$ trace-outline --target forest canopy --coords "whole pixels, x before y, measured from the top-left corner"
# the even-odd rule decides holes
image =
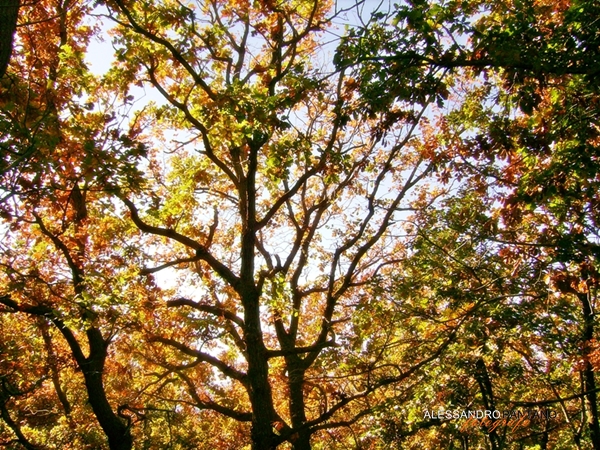
[[[367,1],[184,0],[34,0],[0,7],[0,34],[13,40],[1,42],[0,128],[0,447],[15,449],[387,449],[391,448],[600,449],[600,428],[595,373],[600,367],[596,320],[600,250],[600,5],[590,0],[413,0],[392,4]]]

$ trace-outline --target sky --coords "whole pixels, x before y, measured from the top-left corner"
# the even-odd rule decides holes
[[[372,11],[377,10],[388,10],[392,8],[388,0],[365,0],[359,8],[351,8],[355,3],[351,0],[339,0],[334,7],[338,10],[350,9],[339,14],[333,22],[333,26],[323,34],[323,48],[320,54],[323,60],[314,63],[320,65],[325,69],[332,63],[337,44],[340,38],[346,31],[346,27],[360,26],[368,21]],[[104,7],[100,6],[95,9],[95,16],[87,19],[91,21],[100,21],[102,34],[91,39],[86,56],[86,60],[92,73],[98,76],[102,76],[107,73],[115,62],[114,49],[111,42],[110,30],[113,25],[106,16],[107,11]],[[159,105],[167,103],[164,97],[155,89],[151,87],[145,87],[132,86],[130,93],[136,98],[135,109],[139,110],[151,101]],[[175,288],[178,278],[175,269],[170,268],[158,272],[154,275],[159,286],[166,288]]]
[[[87,19],[92,23],[97,23],[97,20],[102,20],[101,30],[103,38],[95,36],[89,44],[86,59],[90,69],[94,74],[100,76],[106,73],[112,66],[115,60],[114,50],[110,42],[109,30],[113,27],[108,18],[99,16],[106,15],[107,11],[105,7],[100,5],[94,11],[97,17],[91,17]],[[364,0],[359,8],[350,10],[339,15],[333,22],[334,27],[326,33],[323,39],[327,46],[332,58],[335,50],[336,42],[344,32],[346,27],[360,26],[361,22],[366,23],[372,11],[378,10],[383,11],[389,11],[393,7],[390,0]],[[335,6],[338,10],[349,9],[354,4],[354,0],[336,0]]]

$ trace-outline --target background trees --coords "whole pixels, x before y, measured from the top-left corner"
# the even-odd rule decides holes
[[[2,329],[14,331],[2,345],[1,438],[27,448],[59,447],[72,440],[77,448],[252,448],[381,448],[410,439],[420,447],[488,442],[492,449],[528,445],[598,445],[593,311],[597,278],[597,116],[593,78],[597,60],[594,7],[587,4],[413,3],[372,15],[364,28],[348,29],[333,59],[322,56],[335,23],[360,11],[320,2],[134,2],[114,0],[93,11],[75,2],[43,2],[21,13],[40,17],[18,33],[21,45],[2,82],[3,216],[7,220],[2,250]],[[517,430],[474,428],[423,418],[423,411],[440,408],[495,409],[560,404],[561,419]],[[115,62],[101,80],[88,72],[84,57],[90,37],[101,32],[87,21],[92,13],[111,25]],[[152,93],[152,102],[139,103],[139,86]],[[56,39],[39,40],[42,31]]]
[[[482,212],[463,214],[470,224],[443,221],[445,229],[469,241],[469,247],[483,239],[493,245],[493,254],[501,256],[511,275],[498,277],[504,290],[514,285],[522,299],[516,304],[502,306],[502,315],[511,311],[526,319],[510,325],[518,328],[518,339],[527,341],[529,350],[510,344],[520,357],[523,370],[541,373],[542,365],[553,394],[534,393],[539,398],[553,395],[571,429],[569,440],[581,447],[583,433],[598,449],[595,381],[593,371],[593,320],[589,315],[595,307],[597,283],[597,145],[598,129],[597,88],[592,79],[598,63],[596,9],[590,2],[567,2],[552,4],[541,2],[466,4],[413,2],[401,7],[368,30],[348,36],[340,64],[350,64],[354,60],[365,61],[354,68],[363,78],[362,92],[381,110],[412,98],[416,77],[423,73],[451,111],[437,120],[441,181],[461,185],[458,201]],[[424,226],[432,255],[437,251],[443,262],[463,249],[463,243],[451,252],[430,236],[431,225]],[[587,402],[568,406],[560,399],[574,395]],[[505,337],[495,344],[494,357],[499,355],[506,344]],[[485,201],[482,211],[476,205],[472,193]],[[499,378],[509,377],[508,366],[496,373]],[[496,323],[490,336],[504,336]],[[504,445],[490,434],[490,446]],[[555,441],[543,433],[542,446]],[[399,80],[396,91],[383,88]],[[440,73],[451,73],[449,78],[434,77]],[[575,384],[567,383],[567,374],[574,378]],[[464,288],[450,296],[464,295]],[[496,399],[502,398],[496,387]],[[569,361],[564,367],[559,361]]]

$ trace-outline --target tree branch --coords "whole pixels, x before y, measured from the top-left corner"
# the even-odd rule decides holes
[[[143,232],[166,237],[181,243],[186,246],[196,251],[196,260],[203,260],[237,291],[239,292],[240,284],[239,278],[226,266],[214,257],[203,245],[192,239],[179,233],[172,229],[168,229],[154,226],[148,224],[141,219],[137,208],[132,202],[121,194],[116,194],[125,204],[129,210],[133,223]]]
[[[225,375],[231,378],[239,381],[246,387],[248,382],[247,375],[231,367],[217,358],[203,352],[191,348],[173,339],[158,336],[148,339],[152,342],[159,342],[177,349],[187,355],[196,358],[213,366],[220,370]]]
[[[199,303],[189,299],[183,298],[172,300],[167,301],[167,306],[172,307],[185,306],[189,306],[199,311],[206,312],[219,317],[223,317],[233,322],[243,329],[245,324],[243,320],[232,312],[221,307]]]

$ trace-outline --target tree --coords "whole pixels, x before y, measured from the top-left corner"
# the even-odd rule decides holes
[[[222,416],[238,435],[250,426],[252,448],[269,449],[286,442],[301,450],[331,433],[342,441],[368,430],[361,422],[387,401],[385,396],[442,354],[460,323],[444,328],[445,334],[421,344],[420,353],[403,360],[396,356],[395,332],[366,337],[369,309],[358,307],[374,290],[373,281],[391,272],[402,260],[406,239],[394,238],[403,231],[397,222],[416,200],[415,187],[431,174],[432,164],[412,140],[428,102],[415,106],[412,116],[390,128],[393,134],[380,134],[382,117],[352,114],[355,98],[353,82],[344,72],[315,64],[319,37],[343,11],[317,1],[285,5],[214,2],[189,6],[174,2],[145,3],[116,1],[106,3],[108,17],[118,25],[114,30],[117,64],[100,85],[84,71],[56,71],[65,77],[61,99],[70,110],[65,117],[50,108],[54,141],[32,143],[32,156],[7,165],[6,179],[19,172],[4,205],[12,227],[4,252],[4,306],[10,312],[45,318],[62,336],[61,351],[70,353],[82,375],[91,407],[112,448],[130,448],[132,438],[157,443],[132,424],[138,419],[159,427],[162,419],[202,411]],[[125,109],[133,82],[152,86],[168,103],[148,106],[134,115],[128,128],[114,123],[121,113],[110,89]],[[189,288],[156,289],[151,276],[174,266]],[[124,365],[138,380],[127,393],[116,388],[117,366]],[[22,147],[24,139],[10,120],[9,149]],[[194,447],[200,438],[178,430],[176,439]],[[144,348],[125,337],[132,332],[148,345]],[[134,352],[136,364],[126,364],[127,352]],[[76,81],[86,80],[81,92],[74,91]],[[146,278],[132,276],[135,266]],[[167,160],[159,146],[169,148]],[[63,40],[59,52],[69,51]]]
[[[423,73],[432,78],[442,106],[446,98],[460,88],[462,102],[438,120],[439,138],[447,150],[439,156],[440,165],[446,168],[445,182],[457,181],[488,200],[490,213],[472,217],[481,227],[472,238],[486,237],[516,270],[529,267],[531,280],[546,279],[546,286],[538,292],[545,303],[523,305],[519,314],[534,323],[553,319],[536,333],[548,340],[536,347],[551,365],[558,358],[581,359],[574,369],[581,377],[581,386],[569,386],[568,394],[548,391],[549,400],[531,404],[561,404],[569,424],[576,414],[567,414],[561,397],[587,399],[576,411],[584,417],[579,428],[572,428],[572,439],[580,449],[584,427],[594,448],[600,446],[593,356],[595,341],[594,324],[591,315],[596,296],[598,258],[597,235],[598,128],[597,87],[593,79],[598,67],[596,6],[589,2],[562,2],[554,4],[543,2],[504,2],[464,4],[412,2],[391,12],[392,24],[379,23],[348,37],[339,64],[343,66],[362,61],[355,69],[360,75],[368,109],[385,110],[396,102],[413,99],[415,82]],[[540,366],[529,351],[521,349],[521,355],[531,367]],[[546,372],[554,374],[566,369],[547,366]],[[401,80],[396,89],[384,89],[393,81]],[[562,355],[551,357],[559,341]],[[579,329],[567,326],[573,322],[581,324]],[[435,78],[438,73],[454,75]]]
[[[81,4],[67,1],[41,2],[21,7],[22,20],[29,24],[19,30],[21,52],[13,58],[8,75],[3,79],[2,102],[2,215],[8,222],[2,246],[3,290],[0,300],[6,311],[22,318],[24,313],[31,317],[23,327],[18,320],[7,318],[5,324],[27,337],[31,333],[32,362],[21,363],[15,344],[7,347],[4,362],[9,366],[3,374],[2,418],[19,443],[27,448],[39,448],[39,442],[52,440],[51,436],[59,430],[60,439],[52,443],[59,448],[67,441],[96,447],[102,441],[86,430],[91,418],[83,403],[73,408],[68,394],[85,398],[109,441],[111,448],[131,448],[130,428],[118,410],[110,405],[107,393],[105,371],[110,343],[114,345],[114,317],[97,314],[87,305],[97,293],[94,289],[106,272],[101,254],[96,252],[91,260],[90,230],[99,225],[95,209],[106,197],[98,193],[98,183],[122,174],[136,174],[133,166],[110,170],[143,150],[119,134],[115,136],[112,160],[106,151],[102,156],[102,164],[98,164],[99,152],[94,150],[94,138],[100,142],[111,132],[110,121],[99,99],[99,111],[91,111],[83,105],[82,96],[98,87],[85,65],[83,57],[92,30],[81,23],[89,9]],[[40,414],[47,418],[36,423],[37,438],[28,435],[11,415],[14,406],[20,418]],[[83,374],[83,383],[65,394],[65,378],[72,376],[75,370]],[[32,406],[36,411],[45,405],[53,405],[48,414],[25,412]],[[70,354],[75,363],[61,362],[57,355]],[[111,277],[119,273],[119,268],[112,264]],[[48,355],[42,364],[35,352]],[[28,364],[39,364],[35,371],[28,369]],[[96,98],[102,98],[103,90],[97,89]],[[99,224],[109,227],[106,221]]]
[[[168,163],[174,169],[168,179],[155,169],[154,205],[144,213],[142,199],[119,189],[117,194],[127,207],[137,228],[154,243],[161,236],[181,245],[161,256],[164,262],[160,266],[189,264],[202,280],[202,296],[176,298],[167,302],[169,307],[188,308],[187,320],[193,322],[198,313],[209,329],[225,329],[229,351],[216,356],[185,343],[200,339],[208,346],[218,331],[199,336],[193,325],[183,332],[148,330],[150,340],[193,358],[186,365],[211,364],[236,388],[247,391],[249,406],[233,408],[218,402],[219,377],[190,378],[183,366],[163,365],[184,381],[197,407],[216,410],[238,420],[252,422],[252,448],[270,449],[287,440],[296,448],[310,448],[311,434],[355,423],[374,407],[369,404],[388,386],[397,384],[442,352],[453,334],[430,344],[413,364],[389,363],[385,358],[386,347],[365,367],[333,367],[334,360],[350,357],[343,350],[355,333],[350,324],[356,319],[353,306],[374,276],[390,271],[401,260],[402,242],[390,242],[401,208],[411,208],[409,191],[430,173],[431,164],[407,143],[417,127],[414,119],[397,124],[397,134],[383,142],[379,117],[352,116],[352,82],[342,73],[329,73],[309,63],[316,46],[315,35],[328,25],[327,6],[316,2],[291,5],[210,3],[194,11],[176,4],[152,5],[157,14],[147,15],[149,6],[119,2],[109,4],[117,21],[122,69],[116,72],[121,79],[143,77],[163,95],[170,105],[156,109],[166,127],[189,130],[186,147]],[[195,211],[209,211],[219,202],[215,214],[198,216]],[[415,117],[424,113],[426,103],[414,110]],[[275,243],[279,236],[288,236],[289,243]],[[170,28],[177,27],[178,36],[169,35]],[[363,218],[359,208],[369,211]],[[250,48],[263,50],[254,55]]]
[[[320,60],[335,22],[361,5],[341,9],[327,2],[202,2],[109,0],[93,11],[76,3],[46,2],[21,14],[42,15],[18,32],[24,44],[14,55],[2,93],[3,213],[6,223],[1,258],[2,321],[22,335],[23,359],[14,338],[3,341],[0,437],[28,448],[62,446],[72,438],[83,448],[336,448],[383,448],[412,435],[420,447],[488,442],[492,448],[588,440],[575,414],[587,414],[589,441],[595,444],[594,331],[589,306],[594,279],[595,168],[578,161],[580,144],[595,153],[597,126],[576,120],[587,109],[578,97],[594,98],[595,54],[579,42],[594,43],[592,5],[559,6],[552,16],[543,4],[416,3],[400,7],[389,17],[377,11],[364,29],[349,29],[331,63]],[[483,433],[462,431],[458,425],[423,418],[423,410],[444,404],[492,409],[518,404],[558,403],[563,409],[565,424],[539,424],[528,433],[481,427]],[[85,23],[95,17],[113,26],[114,67],[100,80],[89,73],[83,61],[88,41],[103,28]],[[581,183],[574,187],[559,176],[564,156],[578,163]],[[568,358],[582,357],[583,389],[569,377]],[[545,120],[559,120],[564,109],[575,112],[554,133],[538,132]],[[154,100],[139,107],[138,86],[154,93]],[[518,55],[508,36],[529,43]],[[564,40],[575,49],[569,60],[558,46]],[[554,192],[541,187],[549,175],[556,178]],[[37,423],[28,411],[53,411]],[[583,200],[573,192],[583,185],[587,190]],[[543,36],[549,44],[535,47]]]

